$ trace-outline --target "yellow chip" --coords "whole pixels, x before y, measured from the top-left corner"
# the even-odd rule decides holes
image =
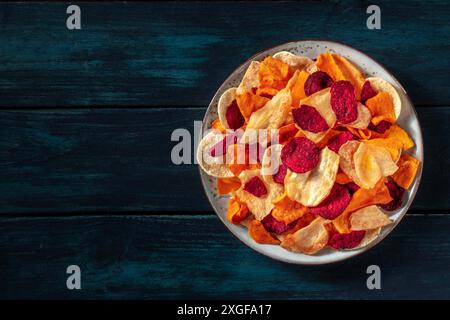
[[[222,178],[229,178],[233,176],[233,173],[229,169],[224,158],[219,156],[215,157],[211,156],[210,152],[212,147],[216,144],[223,140],[225,136],[216,130],[213,130],[203,137],[198,146],[197,153],[197,161],[201,168],[208,174],[215,177]]]
[[[277,129],[282,126],[286,119],[290,111],[292,98],[289,89],[284,89],[280,91],[269,101],[261,108],[251,114],[249,121],[246,128],[246,131],[243,136],[241,141],[246,141],[249,135],[247,132],[248,129]]]
[[[373,205],[361,209],[352,213],[350,217],[350,222],[351,230],[355,231],[362,230],[367,230],[380,228],[387,225],[393,223],[386,214],[375,205]]]
[[[330,222],[322,218],[318,217],[307,226],[299,230],[292,234],[287,235],[283,240],[281,244],[282,247],[290,251],[303,253],[311,255],[316,253],[326,246],[328,242],[329,235],[325,225]]]
[[[386,177],[393,174],[399,168],[392,159],[389,152],[385,149],[381,147],[366,144],[365,142],[362,142],[354,153],[353,158],[355,169],[355,174],[354,180],[359,186],[365,189],[372,189],[382,177]]]
[[[297,173],[293,172],[288,169],[285,179],[285,189],[289,198],[300,203],[305,206],[311,207],[316,206],[324,199],[328,196],[334,184],[339,166],[339,155],[338,155],[327,147],[325,147],[321,152],[319,164],[311,171],[303,173]]]
[[[310,71],[315,72],[316,71],[316,67],[314,61],[307,57],[303,56],[299,56],[286,51],[280,51],[282,52],[274,53],[273,57],[287,64],[294,70],[300,70],[306,69]]]

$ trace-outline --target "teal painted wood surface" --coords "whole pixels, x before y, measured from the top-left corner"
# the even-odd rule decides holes
[[[222,2],[82,3],[82,31],[68,31],[65,26],[67,3],[0,3],[0,209],[0,298],[180,298],[369,299],[420,298],[450,298],[449,249],[450,206],[449,189],[450,143],[447,139],[450,115],[449,66],[450,8],[446,1],[378,1],[382,11],[382,30],[372,31],[366,29],[366,7],[372,2],[356,1],[316,1],[312,2]],[[306,38],[316,38],[341,41],[364,51],[386,66],[403,84],[417,106],[425,141],[425,163],[423,179],[412,209],[391,235],[375,248],[352,260],[334,265],[315,267],[292,266],[273,261],[252,251],[233,237],[213,214],[201,188],[196,165],[176,166],[170,163],[172,129],[183,127],[192,130],[193,120],[201,120],[207,104],[222,81],[240,64],[256,52],[281,43]],[[366,290],[366,266],[377,263],[382,269],[382,291]],[[66,290],[66,266],[78,263],[82,270],[82,291]]]
[[[407,216],[390,236],[374,248],[360,256],[340,264],[320,266],[304,266],[290,265],[272,260],[251,250],[234,238],[216,217],[174,215],[149,217],[139,216],[3,219],[0,229],[0,298],[143,298],[178,299],[208,298],[309,299],[335,299],[450,298],[450,275],[447,270],[450,262],[449,216]],[[82,273],[82,290],[66,290],[66,267],[72,264],[78,264]],[[366,286],[366,268],[373,263],[381,268],[382,290],[368,290]]]
[[[366,8],[371,2],[352,1],[272,2],[222,2],[82,3],[82,30],[70,31],[66,29],[66,3],[0,4],[0,20],[2,27],[0,34],[0,105],[4,107],[123,105],[149,106],[156,105],[198,106],[207,104],[222,81],[241,63],[259,51],[288,41],[314,38],[341,41],[368,53],[391,70],[410,93],[414,103],[423,105],[450,104],[450,92],[448,88],[450,16],[450,8],[446,1],[378,1],[382,12],[382,29],[373,31],[366,28]]]

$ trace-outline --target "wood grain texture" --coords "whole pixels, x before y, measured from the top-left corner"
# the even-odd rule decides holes
[[[194,120],[201,120],[205,109],[199,108],[155,108],[151,109],[27,110],[0,111],[0,214],[37,214],[41,212],[61,214],[73,212],[131,212],[156,211],[203,212],[211,210],[201,185],[197,165],[174,165],[171,160],[171,150],[178,142],[171,142],[172,131],[177,128],[185,128],[193,134]],[[422,183],[412,209],[449,210],[450,174],[447,169],[450,165],[450,142],[447,136],[447,130],[450,126],[450,107],[432,108],[423,107],[418,110],[423,129],[426,158]]]
[[[175,299],[202,298],[315,299],[349,299],[450,298],[450,277],[448,270],[450,259],[450,241],[448,237],[450,217],[446,216],[407,216],[393,232],[381,243],[364,254],[345,262],[326,266],[302,266],[290,265],[271,260],[251,250],[232,236],[216,217],[168,216],[145,217],[141,216],[56,218],[0,218],[0,298],[122,298]],[[78,291],[66,290],[66,267],[72,264],[79,265],[82,273],[81,278],[82,289]],[[373,264],[380,265],[382,289],[371,291],[366,288],[366,268]]]
[[[393,72],[411,95],[414,103],[424,105],[450,105],[449,77],[450,62],[448,34],[450,34],[450,8],[446,1],[416,1],[403,2],[378,1],[382,14],[382,30],[370,30],[366,29],[366,7],[372,3],[356,1],[289,2],[278,3],[262,2],[222,2],[82,3],[82,30],[70,31],[66,28],[66,4],[62,3],[0,3],[0,21],[2,28],[0,35],[0,107],[71,106],[157,106],[161,105],[200,106],[207,104],[222,81],[241,63],[259,51],[288,41],[306,39],[325,39],[341,41],[368,53]]]

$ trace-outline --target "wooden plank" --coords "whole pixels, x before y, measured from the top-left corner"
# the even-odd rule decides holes
[[[450,298],[450,276],[447,269],[450,262],[449,215],[433,216],[414,215],[406,217],[387,239],[366,253],[343,263],[324,266],[296,266],[274,261],[251,250],[232,236],[216,217],[182,216],[165,216],[145,217],[139,216],[0,219],[0,298],[116,298],[175,299],[202,298],[315,299],[399,299]],[[81,290],[70,291],[66,289],[66,267],[73,264],[81,268]],[[366,267],[374,264],[381,268],[381,290],[368,290],[366,286]]]
[[[194,120],[202,120],[204,108],[182,108],[174,109],[156,108],[152,109],[134,109],[20,110],[0,111],[0,213],[5,214],[17,214],[47,212],[58,214],[74,212],[122,212],[157,211],[202,212],[211,210],[201,186],[197,165],[174,165],[171,160],[171,150],[178,142],[170,141],[172,132],[177,128],[186,128],[193,134]],[[450,165],[450,142],[447,138],[447,130],[450,126],[450,108],[425,108],[418,108],[424,134],[426,157],[422,184],[413,206],[414,209],[446,210],[450,208],[449,188],[450,172],[446,170]]]
[[[0,62],[0,106],[5,107],[62,106],[131,106],[154,105],[201,106],[207,104],[222,81],[241,63],[259,51],[288,41],[315,38],[341,41],[369,53],[394,73],[409,92],[417,105],[444,105],[450,103],[449,79],[447,71],[450,67],[447,39],[450,32],[450,8],[446,1],[379,2],[382,14],[382,30],[367,30],[366,24],[368,4],[349,0],[345,1],[261,3],[249,2],[226,3],[222,2],[115,3],[82,3],[82,30],[70,31],[66,28],[66,3],[0,3],[0,19],[2,23]]]

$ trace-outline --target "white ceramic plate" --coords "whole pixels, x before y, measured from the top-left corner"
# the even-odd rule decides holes
[[[290,263],[311,265],[332,263],[353,257],[373,247],[387,236],[401,220],[410,206],[418,189],[422,173],[423,161],[423,145],[421,129],[415,109],[401,84],[381,65],[365,54],[351,47],[340,43],[328,41],[307,40],[287,43],[266,50],[255,55],[235,70],[222,84],[214,96],[204,116],[202,130],[209,129],[212,121],[217,118],[217,103],[222,93],[229,88],[238,86],[251,60],[262,61],[267,55],[272,55],[280,51],[287,51],[314,59],[321,53],[328,51],[337,53],[347,58],[362,70],[367,77],[381,77],[396,87],[402,101],[402,109],[397,123],[407,131],[417,146],[407,152],[419,160],[421,164],[414,182],[410,188],[405,194],[402,207],[389,214],[394,223],[383,228],[377,239],[365,247],[359,249],[343,251],[336,251],[329,249],[324,249],[315,255],[307,255],[290,252],[277,245],[264,245],[255,243],[249,236],[245,227],[231,224],[226,218],[228,198],[218,196],[216,190],[216,179],[209,176],[200,169],[200,174],[205,191],[212,206],[220,219],[235,236],[247,245],[258,252],[274,259]]]

